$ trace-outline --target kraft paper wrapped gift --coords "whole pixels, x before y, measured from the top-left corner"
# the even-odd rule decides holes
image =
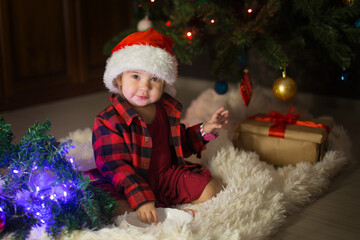
[[[275,120],[263,115],[257,115],[242,122],[236,125],[234,130],[233,143],[236,148],[257,152],[262,160],[278,166],[284,166],[290,164],[294,165],[299,162],[309,162],[313,163],[319,160],[321,160],[326,149],[328,133],[332,125],[332,119],[315,119],[311,121],[296,121],[298,115],[288,123],[281,120],[277,122],[276,121],[256,120],[257,119]],[[283,128],[283,133],[279,134],[277,128]],[[286,116],[281,116],[282,119]],[[313,126],[311,127],[305,125],[307,125]]]

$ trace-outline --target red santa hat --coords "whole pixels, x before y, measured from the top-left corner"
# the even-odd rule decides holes
[[[104,81],[105,85],[109,90],[111,92],[118,93],[118,89],[113,84],[114,79],[121,73],[131,70],[142,70],[155,75],[164,80],[166,84],[165,91],[174,96],[175,95],[173,85],[175,83],[177,76],[177,69],[178,63],[172,51],[173,43],[171,38],[162,34],[151,27],[150,29],[145,32],[136,32],[123,39],[112,51],[112,55],[108,58],[104,75]]]

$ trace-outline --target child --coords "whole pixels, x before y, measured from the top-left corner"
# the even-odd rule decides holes
[[[201,203],[216,195],[221,189],[220,185],[212,179],[209,171],[200,165],[184,162],[184,157],[188,157],[192,154],[200,154],[208,141],[215,139],[218,131],[227,122],[228,112],[222,108],[216,111],[208,122],[196,125],[186,129],[184,125],[180,123],[181,104],[170,95],[174,95],[174,89],[173,85],[177,76],[177,62],[172,52],[172,39],[151,28],[145,32],[135,32],[124,39],[113,49],[111,57],[108,59],[103,81],[112,94],[111,99],[112,104],[96,117],[93,132],[93,146],[97,169],[90,170],[87,173],[95,186],[107,192],[117,200],[119,207],[115,214],[122,214],[128,211],[136,210],[139,220],[148,223],[157,222],[157,216],[156,207],[168,207],[172,205],[187,203]]]

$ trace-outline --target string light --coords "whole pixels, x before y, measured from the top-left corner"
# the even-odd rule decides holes
[[[191,40],[192,38],[192,32],[188,31],[186,34],[189,39]]]
[[[149,0],[153,3],[156,1],[154,0]]]
[[[247,11],[250,15],[253,11],[250,7]]]
[[[171,26],[171,21],[169,20],[166,22],[166,26],[169,27]]]
[[[216,20],[212,19],[209,21],[213,24],[216,22],[214,21]]]

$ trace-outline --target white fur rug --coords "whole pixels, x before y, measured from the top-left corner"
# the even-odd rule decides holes
[[[256,153],[248,152],[234,149],[230,140],[232,136],[232,131],[223,131],[218,139],[208,144],[201,161],[208,166],[215,178],[223,182],[225,187],[216,197],[203,204],[177,206],[181,208],[190,208],[199,210],[192,223],[182,227],[171,225],[165,223],[143,229],[128,226],[124,222],[124,216],[117,217],[113,225],[97,231],[87,230],[77,231],[69,235],[64,235],[62,239],[81,239],[85,240],[100,239],[108,240],[117,239],[177,239],[217,239],[265,239],[276,232],[279,227],[286,221],[286,216],[297,211],[323,193],[331,180],[347,162],[350,145],[350,141],[344,129],[336,124],[329,137],[329,147],[323,160],[315,164],[303,163],[276,169],[260,160]],[[272,97],[268,97],[264,89],[256,88],[250,104],[247,108],[243,105],[238,89],[230,90],[226,95],[218,95],[211,89],[204,91],[188,108],[184,123],[193,124],[207,120],[217,108],[224,105],[231,111],[230,130],[239,121],[259,112],[267,112],[271,110],[287,111],[287,105],[276,100]],[[76,159],[79,169],[83,170],[92,167],[93,158],[91,146],[91,129],[84,129],[70,133],[68,137],[72,139],[75,147],[70,154]],[[39,228],[32,231],[30,239],[48,239],[43,229]],[[295,106],[303,116],[308,117],[311,115],[299,107]]]

